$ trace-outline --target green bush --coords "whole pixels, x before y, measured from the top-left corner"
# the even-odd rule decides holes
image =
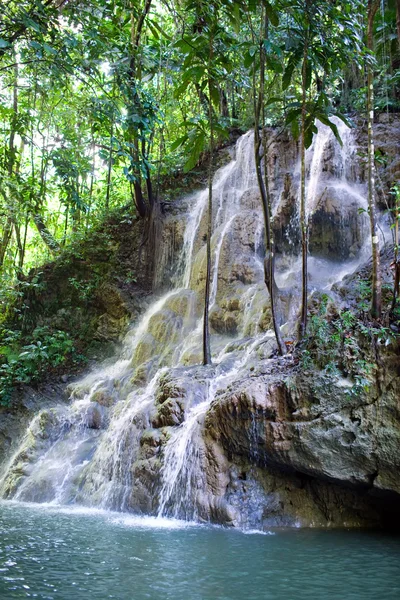
[[[341,376],[350,377],[354,383],[348,394],[355,395],[368,390],[372,382],[377,367],[371,355],[370,349],[374,345],[386,346],[395,342],[398,336],[387,327],[377,327],[360,319],[353,311],[347,310],[339,312],[335,309],[329,313],[329,306],[333,307],[332,300],[326,295],[322,295],[314,313],[310,318],[308,331],[304,345],[300,351],[300,364],[304,370],[312,368],[323,369],[326,374],[335,378]],[[362,310],[362,299],[359,305]]]
[[[52,331],[47,327],[38,327],[33,332],[31,340],[21,346],[21,332],[11,330],[2,330],[2,344],[0,348],[0,405],[10,405],[13,390],[17,385],[33,383],[40,380],[46,371],[55,369],[64,363],[75,351],[74,344],[68,333],[58,330]]]

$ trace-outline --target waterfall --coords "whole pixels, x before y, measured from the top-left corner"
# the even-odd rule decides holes
[[[248,132],[237,141],[234,159],[216,173],[213,182],[214,208],[213,212],[211,310],[213,367],[201,367],[201,327],[206,265],[205,239],[207,215],[208,191],[203,189],[187,198],[188,210],[182,250],[176,265],[176,287],[154,301],[127,333],[119,355],[112,364],[102,365],[71,386],[69,403],[41,411],[31,422],[18,448],[7,464],[0,485],[0,496],[16,500],[60,504],[74,503],[114,510],[132,511],[190,519],[207,519],[222,503],[224,483],[210,480],[209,462],[214,460],[209,442],[203,438],[204,421],[209,408],[230,385],[244,379],[257,362],[272,360],[275,348],[269,313],[268,295],[263,281],[262,254],[262,214],[259,202],[254,161],[253,132]],[[307,155],[308,164],[307,209],[310,220],[325,197],[320,186],[331,187],[355,204],[356,213],[364,201],[361,184],[349,181],[349,162],[354,160],[350,134],[341,129],[344,146],[341,150],[327,126],[319,125],[319,133]],[[296,268],[282,256],[277,281],[281,287],[296,286]],[[314,280],[324,287],[332,273],[342,273],[343,265],[333,262],[326,275]],[[334,165],[326,159],[328,146],[333,147]],[[333,168],[328,178],[323,171],[329,163]],[[324,210],[329,213],[333,200],[330,196]]]

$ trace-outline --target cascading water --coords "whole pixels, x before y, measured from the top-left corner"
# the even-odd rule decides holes
[[[253,153],[253,135],[250,131],[238,140],[235,159],[217,172],[213,182],[214,212],[213,216],[211,301],[210,320],[213,331],[212,342],[214,366],[200,368],[201,348],[202,303],[206,269],[205,240],[208,191],[202,191],[192,196],[181,255],[177,262],[178,286],[154,302],[126,336],[120,356],[111,366],[101,367],[71,387],[70,404],[43,411],[33,419],[17,451],[10,459],[0,483],[0,495],[22,501],[83,504],[117,510],[132,510],[190,519],[212,517],[223,494],[224,481],[210,481],[207,465],[212,458],[202,436],[204,419],[210,405],[229,385],[244,378],[255,361],[272,357],[274,346],[262,265],[262,213],[255,199],[257,186]],[[320,125],[320,132],[309,153],[308,212],[311,219],[321,200],[321,181],[327,161],[322,158],[328,145],[333,143],[333,136],[328,128]],[[359,189],[349,184],[346,174],[350,136],[342,130],[345,151],[334,142],[334,151],[340,157],[328,180],[362,206],[364,199]],[[282,287],[294,284],[287,269],[278,274],[278,281]],[[314,279],[314,285],[325,286],[333,270]]]

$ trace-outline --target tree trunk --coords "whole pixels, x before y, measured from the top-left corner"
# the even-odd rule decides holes
[[[306,333],[307,327],[307,312],[308,290],[308,267],[307,263],[308,257],[308,227],[306,211],[306,194],[305,181],[306,177],[305,156],[305,141],[306,101],[306,79],[307,67],[308,39],[306,38],[303,55],[302,74],[302,98],[301,121],[300,159],[301,163],[300,200],[300,221],[301,235],[302,257],[302,288],[301,311],[298,335],[300,341]]]
[[[7,164],[8,186],[13,176],[17,152],[15,144],[15,138],[18,116],[18,66],[17,62],[14,66],[13,95],[13,106],[10,127],[10,135],[8,145],[8,157]],[[7,196],[6,191],[2,190],[1,192],[5,201],[5,205],[8,212],[3,230],[2,239],[0,243],[0,267],[3,266],[7,251],[8,246],[11,240],[15,214],[13,203],[11,199],[8,196],[10,196],[10,189]],[[15,54],[13,51],[13,57],[15,61]]]
[[[140,99],[136,87],[136,82],[138,75],[137,53],[140,45],[140,41],[146,18],[150,10],[152,0],[145,0],[143,8],[135,27],[135,21],[132,11],[131,26],[131,45],[132,47],[129,68],[128,78],[132,93],[133,105],[139,107],[140,105]],[[141,184],[139,152],[138,132],[130,128],[131,132],[131,143],[133,143],[132,159],[136,169],[135,178],[133,185],[133,196],[135,205],[139,215],[143,218],[147,216],[148,212],[141,188]]]
[[[144,139],[142,141],[142,156],[144,161],[145,177],[146,186],[148,201],[150,208],[151,212],[154,205],[155,199],[153,192],[153,188],[151,179],[151,175],[148,163],[148,158],[150,147],[150,143],[147,144],[147,150],[146,147],[146,143]]]
[[[108,214],[111,188],[112,164],[113,145],[114,127],[114,110],[112,114],[112,119],[110,133],[110,147],[108,160],[107,171],[106,195],[105,204],[105,208],[106,214]]]
[[[204,308],[203,331],[203,365],[209,365],[212,363],[211,356],[211,352],[209,326],[209,309],[211,278],[211,247],[212,225],[213,189],[212,188],[212,176],[214,140],[213,109],[211,99],[211,70],[213,55],[213,36],[211,31],[210,36],[209,50],[208,71],[208,105],[209,109],[208,114],[210,129],[209,158],[208,179],[208,209],[207,232],[206,261],[206,278]]]
[[[11,239],[12,233],[13,222],[11,216],[8,216],[5,224],[3,230],[2,238],[0,242],[0,268],[2,268],[4,263],[7,251],[8,246]]]
[[[394,279],[393,296],[391,310],[393,311],[396,305],[397,300],[399,296],[400,280],[400,273],[399,250],[399,216],[397,200],[397,195],[395,199],[394,220],[395,218],[394,227]]]
[[[229,112],[229,108],[227,95],[225,91],[221,86],[220,89],[220,113],[223,118],[228,119],[229,119],[230,115]]]
[[[48,248],[53,252],[58,252],[60,249],[60,245],[50,232],[45,224],[41,215],[36,213],[33,217],[34,223],[42,239]]]
[[[279,353],[282,355],[286,354],[286,346],[282,338],[276,311],[276,300],[278,289],[275,280],[275,254],[273,233],[271,225],[271,206],[269,192],[267,165],[267,147],[264,123],[265,63],[265,45],[260,41],[260,82],[258,98],[257,99],[255,72],[253,77],[254,109],[254,117],[255,121],[254,134],[254,149],[257,180],[260,193],[264,220],[264,238],[266,250],[264,260],[264,279],[270,297],[271,311],[274,331]],[[263,116],[263,130],[262,137],[264,161],[264,178],[262,173],[260,152],[261,144],[260,134],[259,130],[261,109]],[[264,13],[261,34],[261,39],[267,39],[268,33],[268,17]]]
[[[374,100],[373,67],[368,60],[367,69],[367,101],[368,123],[368,201],[372,247],[372,287],[371,314],[372,318],[380,318],[381,314],[381,285],[380,262],[380,253],[377,220],[375,194],[375,176],[374,153],[373,120],[374,122]],[[373,27],[375,15],[379,6],[379,0],[368,0],[368,18],[367,45],[370,52],[373,53]]]

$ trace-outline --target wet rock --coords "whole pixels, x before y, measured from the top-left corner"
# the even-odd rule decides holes
[[[38,437],[46,440],[50,438],[54,438],[57,434],[60,423],[58,419],[57,412],[53,409],[41,411],[38,416],[33,422],[30,429],[31,432],[34,437]]]
[[[215,304],[210,312],[209,317],[211,326],[216,333],[223,333],[231,335],[237,334],[239,318],[240,316],[239,311],[230,311],[224,310],[220,308]]]
[[[102,388],[97,390],[93,393],[91,397],[91,401],[96,403],[104,407],[108,408],[114,404],[115,400],[113,396],[112,391],[106,388]]]
[[[90,429],[101,429],[105,428],[107,421],[107,411],[105,407],[101,405],[96,402],[92,401],[90,405],[87,409],[85,413],[84,422],[86,426]]]
[[[153,417],[152,422],[152,426],[158,428],[166,426],[175,426],[181,424],[183,421],[185,412],[183,403],[181,399],[175,398],[168,398],[158,407],[156,416]]]
[[[156,343],[154,337],[150,333],[146,333],[140,340],[137,345],[135,351],[132,361],[132,365],[135,366],[140,365],[149,361],[156,353]]]
[[[337,384],[314,371],[310,377],[296,376],[290,381],[269,382],[262,376],[256,376],[243,386],[237,385],[213,403],[206,416],[205,426],[207,434],[224,448],[231,460],[244,460],[260,468],[267,473],[272,469],[301,477],[311,477],[324,495],[335,499],[335,503],[340,504],[340,488],[334,487],[330,493],[329,481],[350,488],[349,492],[343,492],[344,497],[342,511],[346,511],[348,520],[356,519],[350,516],[348,501],[351,495],[358,499],[359,506],[365,505],[365,509],[376,521],[379,513],[372,497],[381,493],[400,494],[400,483],[396,474],[400,468],[400,460],[397,449],[400,443],[400,409],[396,398],[400,387],[397,379],[386,380],[388,390],[376,399],[377,390],[371,390],[368,396],[349,396],[347,385]],[[328,510],[336,515],[327,521],[337,521],[340,515],[339,506],[329,506]],[[365,492],[369,492],[368,498],[361,499]],[[315,523],[322,523],[321,518],[316,518]]]

